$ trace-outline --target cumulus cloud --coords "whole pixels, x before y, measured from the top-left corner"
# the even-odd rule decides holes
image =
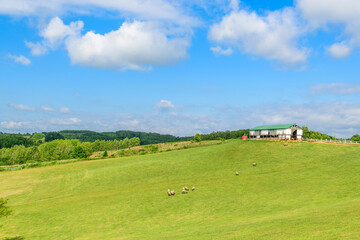
[[[2,121],[0,124],[2,128],[9,129],[19,129],[27,125],[27,122],[23,122],[7,121]]]
[[[343,43],[336,43],[331,46],[327,48],[327,50],[332,57],[335,58],[342,58],[346,57],[351,54],[352,48],[347,45]]]
[[[54,111],[54,109],[50,107],[44,106],[43,106],[40,108],[44,111]]]
[[[183,59],[187,56],[187,49],[191,43],[189,37],[178,37],[169,33],[158,24],[154,22],[144,22],[134,21],[132,22],[124,22],[119,29],[102,35],[91,31],[82,36],[71,38],[66,42],[66,47],[73,63],[88,66],[103,68],[107,68],[123,70],[127,69],[140,70],[146,69],[150,65],[167,65],[175,63]]]
[[[173,30],[160,23],[151,21],[139,21],[125,22],[116,30],[101,34],[90,31],[81,36],[83,21],[72,22],[66,26],[59,17],[55,17],[50,22],[40,33],[44,40],[40,43],[27,43],[27,46],[31,48],[33,54],[38,55],[45,54],[49,49],[55,49],[62,44],[64,44],[72,63],[92,67],[122,70],[130,69],[135,70],[145,70],[151,68],[152,65],[160,66],[173,64],[187,57],[187,50],[190,45],[192,35],[185,30]]]
[[[292,8],[284,8],[280,10],[267,12],[264,16],[259,15],[255,12],[251,12],[244,9],[238,9],[234,7],[232,11],[228,15],[224,16],[220,22],[211,26],[208,35],[209,39],[220,44],[237,47],[242,52],[262,57],[266,59],[278,61],[286,65],[294,65],[306,62],[308,53],[307,49],[298,47],[297,41],[302,34],[304,34],[304,30],[299,22],[296,11]]]
[[[162,110],[165,111],[170,110],[175,108],[175,104],[174,106],[171,101],[167,100],[161,100],[153,107],[156,109]]]
[[[71,22],[69,25],[65,25],[62,20],[58,17],[54,17],[45,28],[41,30],[40,35],[44,40],[40,43],[25,42],[26,46],[30,48],[33,55],[42,55],[48,53],[49,49],[55,49],[64,43],[65,39],[75,36],[79,35],[84,25],[82,21]]]
[[[59,111],[61,112],[59,113],[69,113],[70,111],[70,109],[66,107],[61,107]]]
[[[228,48],[224,49],[219,46],[215,46],[217,47],[211,47],[210,50],[214,53],[216,54],[229,56],[229,55],[233,54],[233,52],[232,48]]]
[[[47,26],[41,31],[40,36],[42,36],[45,40],[45,45],[46,45],[50,47],[54,47],[58,46],[63,43],[63,42],[65,38],[78,35],[82,29],[84,25],[82,21],[71,22],[69,25],[65,25],[62,20],[58,17],[56,17],[52,19],[51,20]]]
[[[348,44],[346,45],[343,43],[336,43],[328,48],[329,53],[336,58],[340,58],[348,56],[351,52],[353,48],[360,46],[360,2],[356,0],[319,0],[315,1],[309,0],[297,0],[296,3],[304,18],[307,19],[314,29],[318,28],[325,27],[330,24],[340,25],[344,25],[344,31],[339,35],[347,40]]]
[[[31,107],[21,104],[17,104],[11,103],[6,101],[6,104],[10,107],[17,110],[25,111],[29,111],[33,112],[37,109],[35,107]]]
[[[310,86],[311,93],[314,95],[317,94],[327,94],[329,93],[337,95],[344,95],[360,93],[360,86],[359,84],[339,83],[341,82],[337,83],[328,83],[318,84]]]
[[[16,63],[19,63],[23,65],[30,65],[31,63],[31,61],[29,59],[22,55],[18,56],[17,55],[13,55],[9,54],[9,58],[13,59]]]

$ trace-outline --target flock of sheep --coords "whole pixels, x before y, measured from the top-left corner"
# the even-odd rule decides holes
[[[189,192],[189,188],[186,186],[182,188],[182,194],[185,194]],[[172,196],[175,195],[175,191],[173,189],[171,192],[169,188],[167,192],[168,194],[168,196]],[[190,189],[193,191],[195,190],[195,186],[194,186]]]
[[[257,163],[254,163],[251,165],[256,166],[257,166]],[[237,177],[239,174],[238,172],[235,173]]]
[[[189,188],[186,186],[185,185],[182,189],[182,194],[187,194],[189,192]],[[167,190],[168,196],[172,196],[175,195],[175,190],[170,191],[170,189]],[[195,190],[195,186],[194,186],[190,189],[193,191]],[[257,166],[257,163],[253,163],[252,165],[255,166]],[[238,172],[234,173],[238,176],[239,174]]]

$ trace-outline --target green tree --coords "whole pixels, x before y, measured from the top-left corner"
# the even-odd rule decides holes
[[[352,136],[351,139],[353,141],[360,141],[360,135],[356,134]]]
[[[45,134],[41,133],[35,133],[31,136],[30,140],[31,140],[35,143],[40,144],[44,142],[45,138]]]
[[[45,136],[45,142],[48,142],[59,139],[65,139],[64,136],[57,132],[48,132]]]
[[[302,127],[303,131],[303,138],[310,138],[310,132],[308,128],[309,127],[304,126]]]
[[[194,141],[196,142],[200,142],[202,140],[200,134],[198,133],[196,133],[194,137]]]
[[[108,157],[108,153],[109,152],[105,151],[104,150],[103,157]]]

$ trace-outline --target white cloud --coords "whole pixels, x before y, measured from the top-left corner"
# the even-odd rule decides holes
[[[23,122],[7,121],[3,121],[0,123],[1,127],[2,127],[6,129],[19,129],[25,126],[26,124],[27,126],[27,122]]]
[[[125,22],[118,30],[107,33],[103,35],[92,32],[87,32],[84,36],[69,38],[66,42],[66,47],[73,63],[83,65],[102,68],[107,68],[123,70],[127,69],[140,70],[146,69],[150,65],[166,65],[173,64],[185,58],[187,55],[186,51],[190,44],[190,38],[186,37],[179,37],[171,34],[167,34],[168,30],[163,28],[159,24],[152,22],[143,22],[136,21],[132,22]]]
[[[217,47],[211,47],[210,49],[213,53],[223,55],[229,56],[229,55],[233,54],[233,52],[232,48],[228,48],[224,49],[219,46],[215,46]]]
[[[171,101],[167,100],[161,100],[153,107],[156,109],[162,110],[165,111],[170,110],[175,108],[175,107],[172,103]]]
[[[44,111],[54,111],[54,109],[50,107],[44,106],[43,106],[40,108]]]
[[[71,22],[69,25],[65,25],[62,20],[58,17],[54,17],[45,28],[41,30],[40,35],[43,39],[42,43],[37,43],[25,42],[26,46],[30,48],[33,55],[42,55],[47,53],[49,49],[55,49],[64,43],[65,39],[79,35],[84,25],[82,21]]]
[[[86,14],[96,13],[100,9],[115,12],[117,12],[123,16],[132,16],[137,18],[168,21],[186,24],[192,24],[195,20],[183,12],[176,2],[172,1],[158,0],[130,0],[132,1],[124,0],[81,0],[39,0],[34,1],[22,0],[0,0],[0,14],[16,15],[21,16],[49,16],[59,15],[71,12]]]
[[[9,58],[13,59],[16,63],[19,63],[23,65],[30,65],[31,63],[31,61],[29,59],[22,55],[18,56],[17,55],[13,55],[9,54]]]
[[[130,69],[135,70],[143,70],[148,69],[153,65],[161,66],[173,64],[187,57],[187,50],[190,45],[191,38],[191,34],[184,30],[176,30],[170,29],[159,23],[138,21],[128,22],[124,22],[118,30],[112,31],[104,34],[100,34],[90,31],[82,35],[80,33],[83,27],[83,22],[79,21],[65,25],[61,19],[57,17],[52,19],[45,29],[40,32],[43,39],[42,43],[27,43],[34,53],[38,55],[46,52],[48,48],[55,49],[63,43],[64,43],[67,51],[72,63],[92,67],[122,70]]]
[[[323,27],[326,28],[328,24],[341,25],[345,26],[343,32],[340,36],[346,39],[347,45],[343,43],[336,43],[328,48],[328,50],[333,57],[340,58],[348,56],[353,48],[360,46],[360,1],[356,0],[319,0],[315,1],[311,0],[296,0],[297,7],[302,13],[303,17],[309,21],[314,29]]]
[[[314,95],[317,94],[325,94],[329,93],[339,95],[343,95],[360,93],[360,85],[358,84],[339,83],[341,82],[337,83],[330,83],[318,84],[310,86],[311,93]]]
[[[66,107],[61,107],[59,111],[62,113],[69,113],[70,111],[70,109]]]
[[[33,112],[37,109],[34,107],[30,107],[22,104],[18,104],[10,103],[6,101],[6,104],[10,107],[17,110],[26,111],[31,111]]]
[[[55,47],[58,46],[63,43],[64,39],[68,37],[75,36],[79,35],[79,34],[82,29],[84,25],[82,21],[71,22],[69,25],[65,25],[62,20],[58,17],[54,17],[46,27],[46,28],[41,31],[40,36],[41,36],[45,39],[46,43],[45,44],[51,47]]]
[[[331,46],[327,48],[327,50],[332,57],[335,58],[342,58],[346,57],[351,54],[352,48],[348,46],[343,43],[336,43]]]
[[[31,49],[31,54],[35,56],[38,56],[43,55],[47,53],[48,53],[48,48],[42,44],[40,43],[34,43],[25,41],[25,45],[29,48]]]
[[[74,117],[75,118],[61,119],[51,119],[50,122],[51,124],[62,125],[76,125],[81,123],[83,121],[78,118]]]
[[[296,11],[292,8],[284,8],[281,10],[267,12],[263,17],[254,12],[250,12],[243,9],[237,10],[235,7],[232,12],[222,18],[221,22],[212,25],[208,35],[210,40],[228,46],[233,46],[239,48],[242,52],[262,57],[271,60],[276,60],[286,65],[294,65],[306,62],[308,53],[307,49],[297,47],[297,41],[302,34],[306,31],[300,24]]]

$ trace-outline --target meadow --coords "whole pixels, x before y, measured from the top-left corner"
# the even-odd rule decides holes
[[[9,199],[9,205],[13,211],[13,215],[0,221],[0,239],[58,239],[74,239],[78,240],[97,239],[276,239],[360,239],[360,146],[346,145],[333,145],[303,142],[290,142],[287,147],[280,142],[232,140],[222,144],[142,155],[91,161],[84,161],[46,167],[4,172],[0,172],[0,196]],[[181,195],[182,186],[195,186],[197,190]],[[176,196],[168,196],[167,189],[176,190]],[[257,163],[256,167],[252,166],[253,161]]]

